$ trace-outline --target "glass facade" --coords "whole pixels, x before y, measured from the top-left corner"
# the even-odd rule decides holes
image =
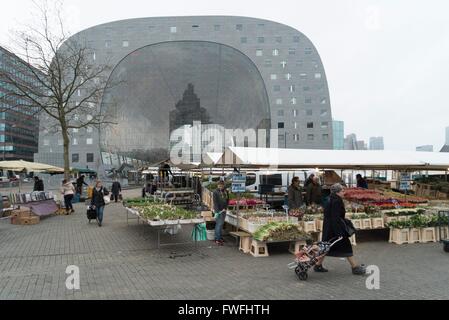
[[[341,150],[345,149],[344,136],[344,122],[342,121],[334,121],[336,120],[332,121],[333,133],[333,145],[335,150]]]
[[[264,82],[257,68],[250,59],[239,51],[228,46],[211,42],[197,41],[176,41],[156,44],[141,48],[125,57],[116,67],[109,78],[110,82],[120,84],[105,92],[102,102],[103,110],[114,124],[100,129],[100,147],[105,154],[124,154],[135,159],[150,161],[159,161],[168,156],[170,132],[199,120],[204,125],[219,125],[227,129],[270,129],[270,106]]]

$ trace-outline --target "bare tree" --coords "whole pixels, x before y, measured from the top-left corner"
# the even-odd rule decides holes
[[[37,9],[35,13],[39,22],[36,26],[27,26],[25,30],[16,32],[13,39],[17,49],[16,54],[25,62],[17,66],[25,76],[19,77],[15,71],[0,71],[0,80],[12,88],[1,98],[5,105],[15,108],[32,108],[39,113],[42,124],[54,132],[58,132],[62,134],[65,178],[69,178],[70,170],[69,163],[70,133],[72,129],[78,129],[90,127],[98,127],[112,123],[108,118],[108,114],[99,106],[104,92],[117,84],[106,82],[110,69],[109,64],[101,65],[93,63],[95,53],[88,47],[86,41],[76,36],[70,36],[63,23],[64,19],[61,12],[62,3],[57,3],[51,9],[46,1],[34,2]]]

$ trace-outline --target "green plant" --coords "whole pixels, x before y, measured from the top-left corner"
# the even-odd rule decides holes
[[[387,226],[391,228],[399,229],[410,228],[411,226],[411,225],[410,221],[393,221],[388,223],[387,222]]]
[[[365,213],[356,213],[358,214],[353,214],[351,217],[351,219],[355,220],[358,219],[365,219],[370,217]]]

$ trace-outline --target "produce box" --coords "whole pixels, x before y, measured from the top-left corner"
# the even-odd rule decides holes
[[[31,215],[31,211],[30,209],[26,207],[22,207],[22,208],[12,210],[11,215],[11,217],[30,217]]]
[[[38,224],[40,221],[40,217],[38,216],[30,216],[28,217],[11,217],[11,223],[15,225],[31,225]]]

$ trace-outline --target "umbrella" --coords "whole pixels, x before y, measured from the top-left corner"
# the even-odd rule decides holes
[[[57,173],[64,173],[64,169],[57,167],[45,164],[32,162],[28,162],[23,160],[13,160],[11,161],[0,161],[0,169],[16,171],[36,172]]]

